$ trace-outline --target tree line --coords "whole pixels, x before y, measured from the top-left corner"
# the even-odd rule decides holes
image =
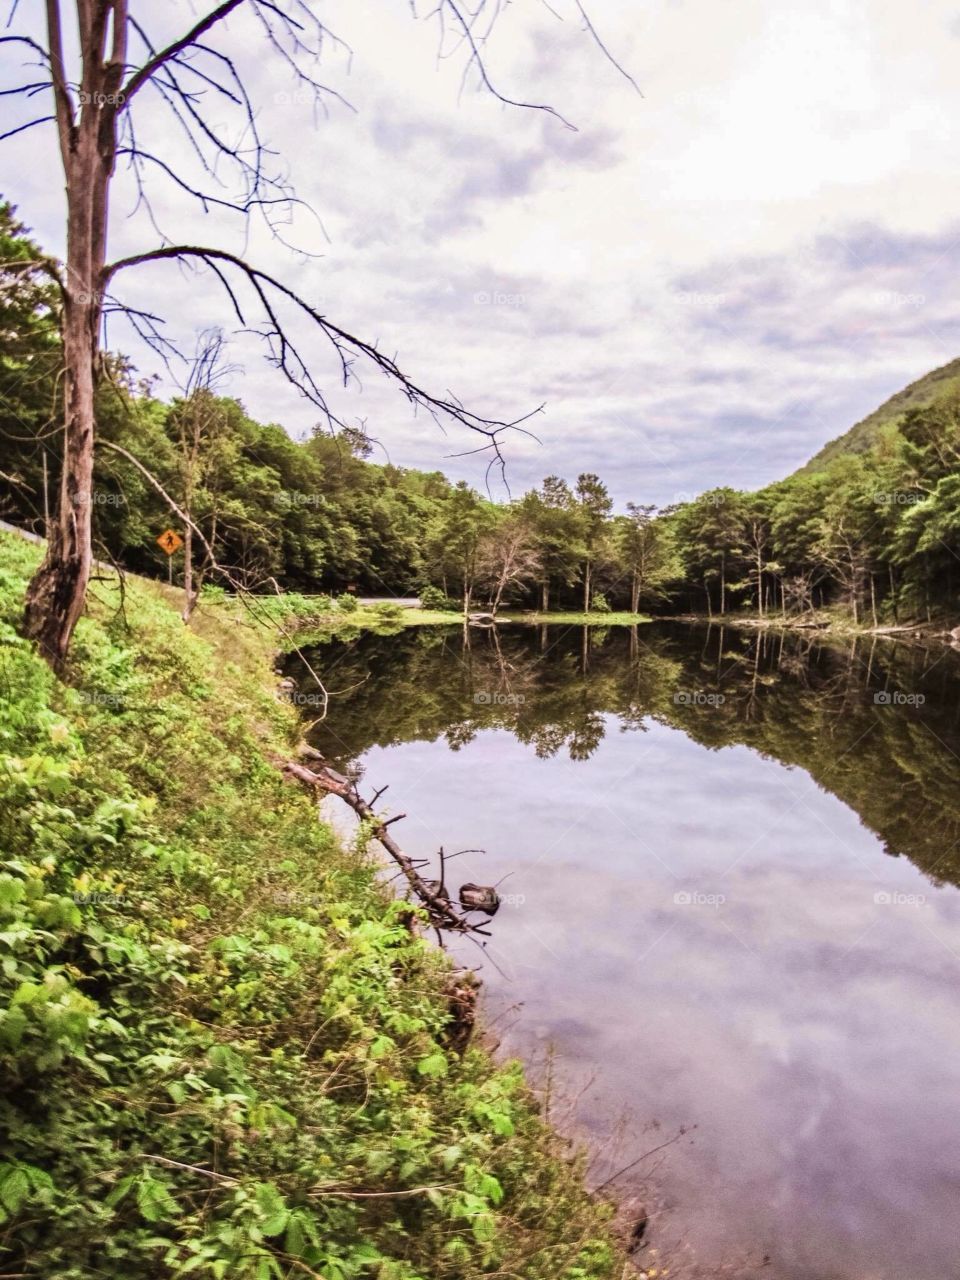
[[[423,594],[426,603],[465,609],[518,607],[585,612],[614,610],[798,616],[826,606],[843,608],[856,623],[931,617],[952,607],[960,539],[960,397],[955,392],[908,414],[865,453],[849,453],[753,493],[722,487],[665,508],[634,501],[617,513],[601,476],[584,472],[572,484],[555,475],[509,504],[492,502],[462,481],[377,461],[374,443],[359,429],[325,423],[297,442],[279,425],[256,422],[237,399],[218,393],[228,368],[222,336],[203,334],[179,395],[165,402],[118,354],[107,355],[96,392],[97,450],[89,503],[96,554],[147,575],[173,574],[187,589],[188,608],[223,566],[248,589],[388,595]],[[0,351],[0,517],[40,533],[49,528],[62,465],[62,345],[58,295],[41,265],[44,257],[8,204],[0,205]],[[185,539],[170,565],[155,539],[169,525]]]

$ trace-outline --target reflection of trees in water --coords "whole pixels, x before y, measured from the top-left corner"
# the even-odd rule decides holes
[[[442,738],[456,751],[484,729],[504,728],[544,759],[563,753],[578,761],[587,760],[610,730],[642,731],[649,720],[677,727],[711,750],[740,742],[778,761],[800,767],[856,811],[893,855],[905,854],[934,879],[960,883],[960,657],[952,651],[865,640],[837,643],[818,636],[658,624],[635,628],[510,627],[469,633],[466,643],[460,630],[410,630],[391,637],[368,635],[318,648],[311,657],[332,687],[353,689],[332,703],[328,721],[315,728],[311,740],[332,759],[347,763],[373,746]]]

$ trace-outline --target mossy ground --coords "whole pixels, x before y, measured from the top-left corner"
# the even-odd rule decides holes
[[[647,615],[625,611],[592,612],[588,613],[571,611],[572,612],[528,612],[504,615],[503,621],[512,620],[536,624],[592,626],[635,625],[650,622],[651,618]]]
[[[290,604],[278,603],[277,607],[285,608],[294,628],[295,637],[306,638],[319,633],[335,636],[351,635],[366,630],[380,631],[410,627],[437,626],[463,626],[463,615],[457,612],[422,609],[378,607],[362,608],[346,614],[339,612],[315,613],[301,609],[293,596]],[[591,612],[548,612],[504,610],[497,615],[498,624],[592,626],[635,625],[650,622],[650,616],[625,611]]]
[[[282,777],[270,760],[292,751],[298,730],[292,709],[277,699],[269,659],[277,638],[229,603],[201,611],[185,629],[164,586],[129,579],[123,598],[113,577],[94,582],[64,683],[56,679],[17,633],[24,590],[39,551],[13,536],[0,534],[0,975],[0,1261],[4,1274],[71,1280],[179,1277],[468,1280],[489,1275],[558,1280],[620,1276],[623,1264],[608,1236],[609,1210],[585,1194],[578,1164],[541,1120],[518,1065],[496,1066],[481,1046],[459,1057],[447,1046],[449,965],[441,954],[408,932],[363,845],[344,850],[318,817],[314,800]]]

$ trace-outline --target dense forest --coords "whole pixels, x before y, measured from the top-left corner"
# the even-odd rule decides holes
[[[859,624],[950,616],[960,542],[960,366],[950,365],[909,388],[791,477],[750,494],[722,486],[662,511],[638,498],[617,514],[602,478],[587,472],[571,483],[556,475],[512,502],[492,502],[463,482],[375,461],[375,445],[361,429],[317,427],[308,439],[295,442],[280,424],[256,422],[237,400],[218,393],[227,354],[221,335],[203,334],[179,396],[164,402],[119,353],[109,357],[98,390],[98,453],[92,502],[97,555],[147,575],[166,575],[169,565],[155,538],[168,525],[184,530],[187,545],[173,558],[173,572],[196,592],[227,566],[232,581],[260,590],[400,595],[419,591],[433,606],[553,609],[798,615],[834,606]],[[7,203],[0,210],[0,369],[0,518],[42,534],[58,489],[62,410],[59,300],[45,273],[21,268],[42,253]],[[206,546],[198,545],[177,510],[202,532]]]

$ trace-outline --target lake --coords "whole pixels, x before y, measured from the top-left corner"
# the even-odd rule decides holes
[[[462,943],[457,954],[483,973],[486,1015],[506,1054],[523,1056],[537,1076],[550,1054],[559,1114],[592,1149],[594,1184],[662,1145],[612,1185],[624,1191],[642,1187],[651,1221],[640,1261],[673,1260],[673,1276],[727,1274],[785,1280],[944,1280],[960,1274],[960,653],[883,641],[827,642],[822,637],[656,623],[637,628],[500,627],[495,631],[427,628],[327,642],[308,654],[335,698],[309,739],[340,768],[356,769],[365,795],[389,783],[380,805],[409,816],[391,829],[406,850],[417,856],[471,849],[447,865],[450,882],[498,883],[503,899],[484,952]]]

